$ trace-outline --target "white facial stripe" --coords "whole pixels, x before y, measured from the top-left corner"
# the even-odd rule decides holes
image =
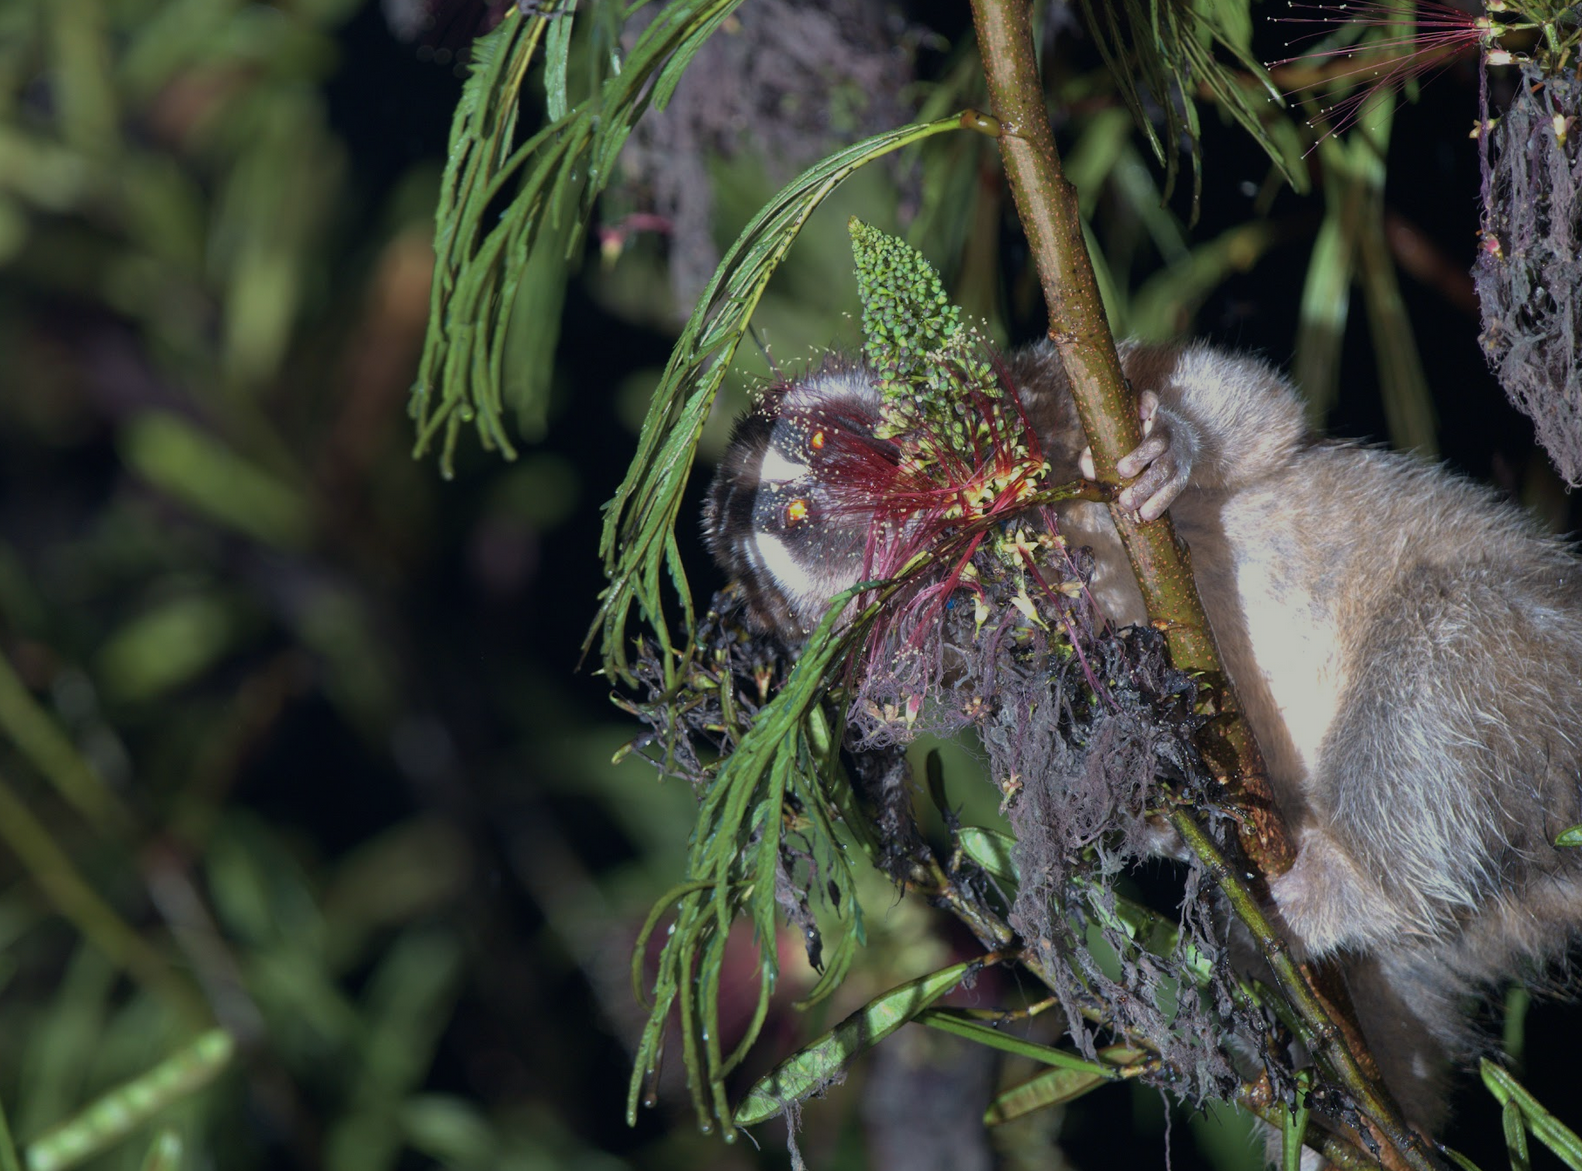
[[[811,579],[806,569],[798,563],[791,551],[781,538],[772,534],[757,532],[750,543],[769,576],[783,593],[798,599],[816,590],[816,584]]]
[[[741,551],[750,571],[755,574],[762,573],[764,569],[761,556],[757,548],[756,533],[740,544]]]
[[[798,479],[809,473],[808,465],[792,460],[772,445],[764,454],[760,471],[760,481],[767,483],[784,483]]]

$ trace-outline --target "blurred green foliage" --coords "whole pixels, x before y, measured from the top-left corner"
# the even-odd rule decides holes
[[[377,6],[356,0],[93,0],[68,6],[20,1],[0,6],[0,788],[0,1106],[0,1165],[30,1169],[318,1166],[363,1171],[422,1163],[477,1169],[612,1165],[586,1145],[578,1081],[621,1059],[613,1039],[591,1044],[555,998],[575,983],[591,1020],[597,1001],[576,976],[588,955],[624,945],[618,866],[600,870],[618,889],[600,921],[561,922],[564,874],[538,892],[545,909],[523,910],[519,825],[550,826],[580,803],[581,777],[605,773],[617,732],[601,731],[596,688],[531,702],[545,655],[559,676],[571,665],[575,640],[486,629],[516,607],[561,604],[542,571],[587,494],[575,455],[534,454],[508,475],[474,473],[447,496],[411,458],[400,409],[415,369],[428,302],[432,203],[459,77],[446,65],[492,14],[465,10],[429,44],[396,39]],[[675,850],[685,826],[656,817],[644,828]],[[559,1086],[540,1058],[575,1045]],[[460,663],[499,650],[472,674]]]

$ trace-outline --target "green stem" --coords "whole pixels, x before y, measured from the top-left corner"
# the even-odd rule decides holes
[[[138,934],[94,891],[51,835],[9,785],[0,778],[0,836],[58,910],[107,957],[193,1022],[208,1022],[209,1014],[193,992],[151,945]]]
[[[1049,313],[1049,335],[1064,366],[1101,482],[1116,483],[1118,460],[1140,442],[1140,425],[1117,358],[1083,236],[1076,190],[1063,176],[1048,119],[1026,0],[973,0],[974,20],[1008,180],[1039,273]],[[1227,794],[1244,815],[1238,820],[1242,847],[1262,876],[1283,874],[1294,860],[1294,848],[1273,797],[1262,758],[1224,671],[1189,567],[1167,516],[1145,525],[1112,506],[1112,515],[1131,562],[1152,624],[1165,632],[1174,665],[1202,676],[1209,707],[1220,717],[1205,727],[1204,756],[1227,784]],[[1409,1166],[1427,1166],[1425,1156],[1386,1099],[1338,971],[1327,964],[1313,980],[1341,1025],[1336,1025],[1307,980],[1296,980],[1326,1044],[1347,1050],[1333,1063],[1346,1074],[1346,1085],[1368,1105],[1375,1137],[1396,1146]],[[1248,909],[1265,928],[1255,934],[1270,955],[1294,971],[1282,939],[1267,925],[1251,895],[1239,883],[1238,913]],[[1195,823],[1183,812],[1177,824]]]
[[[38,704],[4,656],[0,656],[0,728],[61,795],[99,830],[120,835],[130,828],[132,820],[125,808],[81,755],[51,716]]]
[[[1417,1135],[1402,1122],[1392,1104],[1363,1069],[1344,1030],[1332,1020],[1331,1010],[1290,955],[1289,945],[1265,915],[1256,897],[1239,877],[1195,819],[1190,810],[1182,808],[1171,814],[1172,825],[1214,879],[1231,905],[1233,912],[1249,928],[1288,1003],[1296,1010],[1304,1027],[1303,1041],[1332,1077],[1349,1092],[1361,1111],[1415,1171],[1432,1171],[1432,1165]]]

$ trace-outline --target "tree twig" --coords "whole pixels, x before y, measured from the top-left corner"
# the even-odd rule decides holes
[[[1064,366],[1101,482],[1116,483],[1118,461],[1141,442],[1140,424],[1120,366],[1082,234],[1076,189],[1062,175],[1036,64],[1027,0],[972,0],[974,19],[1007,177],[1040,278],[1049,312],[1049,336]],[[1206,679],[1210,707],[1223,718],[1209,722],[1204,752],[1212,768],[1226,768],[1227,797],[1241,812],[1241,846],[1264,877],[1288,871],[1295,852],[1273,797],[1264,763],[1225,673],[1185,555],[1168,517],[1142,524],[1112,505],[1112,515],[1134,570],[1151,622],[1165,633],[1174,665]],[[1340,1077],[1367,1113],[1371,1137],[1379,1143],[1386,1165],[1429,1166],[1425,1150],[1403,1123],[1381,1084],[1377,1066],[1363,1039],[1343,981],[1334,965],[1302,969],[1324,1030],[1340,1032],[1357,1078]],[[1258,940],[1273,961],[1285,944],[1271,931]]]

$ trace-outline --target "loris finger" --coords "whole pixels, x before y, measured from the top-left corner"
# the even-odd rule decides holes
[[[1170,450],[1171,436],[1165,431],[1147,435],[1139,446],[1119,460],[1116,471],[1125,479],[1142,474],[1149,466],[1159,460]]]
[[[1144,521],[1155,520],[1166,511],[1185,487],[1189,478],[1188,468],[1177,459],[1167,435],[1151,436],[1117,465],[1118,472],[1124,477],[1132,476],[1137,468],[1142,468],[1142,473],[1120,493],[1117,502],[1124,510],[1137,512]],[[1097,478],[1090,447],[1085,448],[1079,458],[1079,470],[1089,481]]]
[[[1138,477],[1121,492],[1118,502],[1122,508],[1137,511],[1142,520],[1151,521],[1162,515],[1187,486],[1192,462],[1190,433],[1163,411],[1159,397],[1153,391],[1144,391],[1139,397],[1139,414],[1143,424],[1144,441],[1118,462],[1117,470],[1123,478]]]
[[[1166,433],[1149,441],[1161,405],[1159,397],[1153,391],[1144,391],[1138,397],[1138,411],[1145,442],[1121,460],[1117,466],[1118,472],[1124,479],[1135,475],[1149,462],[1157,458],[1169,447],[1169,437]],[[1085,446],[1079,454],[1078,463],[1079,470],[1083,477],[1089,480],[1098,480],[1091,446]]]
[[[1180,494],[1186,483],[1187,476],[1178,466],[1172,454],[1167,450],[1156,461],[1149,464],[1140,476],[1120,493],[1117,503],[1125,510],[1136,511],[1142,520],[1151,521],[1163,514]]]

